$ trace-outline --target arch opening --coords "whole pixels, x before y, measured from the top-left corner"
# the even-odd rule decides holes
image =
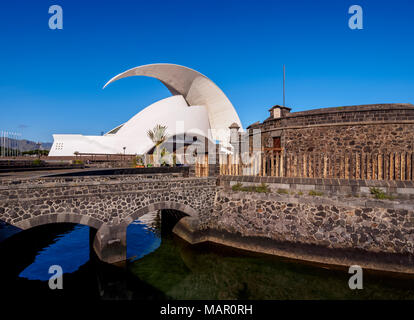
[[[139,219],[142,216],[148,213],[153,212],[159,210],[168,210],[166,209],[180,211],[189,216],[194,217],[198,217],[198,212],[192,207],[186,204],[173,201],[161,201],[144,207],[132,213],[122,220],[121,223],[128,225],[135,220]]]
[[[0,219],[0,243],[7,239],[8,238],[22,231],[23,230],[19,228],[4,221]]]
[[[56,214],[50,214],[35,216],[25,219],[13,224],[16,227],[25,230],[38,226],[59,223],[70,223],[79,224],[91,227],[95,229],[99,229],[104,222],[93,217],[85,215],[80,214],[68,213],[63,212]]]
[[[19,232],[9,237],[0,243],[0,253],[2,257],[1,274],[8,276],[6,282],[17,284],[16,290],[20,290],[23,288],[34,289],[37,285],[30,280],[43,281],[47,281],[51,276],[48,269],[53,265],[61,266],[63,274],[71,274],[79,270],[91,260],[91,234],[94,234],[94,229],[88,226],[74,223],[53,223],[39,225]]]
[[[128,219],[135,219],[128,224],[126,235],[126,256],[127,260],[132,261],[139,259],[156,250],[161,246],[161,243],[165,237],[170,237],[174,227],[182,218],[190,216],[190,214],[176,208],[178,204],[173,205],[169,204],[160,204],[160,203],[155,206],[160,208],[150,211],[154,207],[149,206],[143,210],[133,213]],[[190,207],[185,209],[192,214],[196,211]]]

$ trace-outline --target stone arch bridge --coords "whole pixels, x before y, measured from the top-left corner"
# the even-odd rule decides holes
[[[95,251],[100,259],[109,263],[115,263],[126,259],[126,230],[130,223],[145,214],[156,210],[167,209],[179,210],[187,215],[198,219],[203,215],[207,215],[212,211],[216,190],[216,178],[188,178],[172,174],[160,174],[156,175],[133,175],[78,177],[55,177],[13,181],[0,181],[0,220],[24,230],[40,225],[66,222],[84,224],[97,230],[93,245]]]

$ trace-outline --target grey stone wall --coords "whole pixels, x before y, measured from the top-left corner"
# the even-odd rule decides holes
[[[237,177],[221,176],[212,213],[200,216],[197,227],[189,217],[179,223],[175,229],[178,234],[191,243],[210,241],[243,249],[321,263],[346,266],[357,264],[365,268],[396,272],[414,273],[414,205],[411,199],[382,200],[374,199],[372,195],[360,196],[353,196],[347,193],[352,190],[360,192],[360,188],[367,188],[366,183],[362,186],[355,181],[341,181],[337,179],[320,180],[316,179],[261,177]],[[240,181],[245,186],[267,183],[272,192],[266,193],[232,191],[231,186]],[[323,195],[315,196],[308,192],[325,187]],[[384,182],[374,180],[373,185],[384,187]],[[400,186],[400,191],[404,191],[404,186]]]
[[[289,190],[289,192],[300,192],[307,193],[310,191],[317,191],[323,193],[324,196],[328,196],[332,198],[341,198],[345,201],[349,196],[358,197],[359,205],[363,206],[374,201],[370,192],[370,188],[374,187],[382,190],[388,195],[395,197],[395,201],[402,200],[414,200],[414,181],[386,180],[362,180],[340,179],[299,178],[273,177],[249,176],[220,176],[219,181],[220,185],[227,188],[237,183],[241,183],[246,186],[251,185],[255,185],[263,183],[267,184],[272,191],[276,192],[280,189]],[[386,202],[382,201],[382,206],[392,206],[393,202]]]
[[[284,148],[289,152],[299,153],[302,152],[326,152],[377,153],[400,152],[408,152],[413,151],[414,131],[414,124],[385,124],[379,125],[371,124],[369,125],[339,126],[311,127],[292,129],[288,129],[284,130]]]
[[[165,173],[159,174],[153,173],[155,174],[145,174],[121,175],[115,174],[111,175],[81,176],[56,176],[36,178],[18,179],[8,179],[6,178],[0,179],[0,190],[12,188],[15,186],[25,186],[44,185],[45,187],[50,186],[54,186],[58,184],[73,183],[85,183],[96,184],[110,182],[136,182],[148,180],[148,181],[159,180],[169,180],[173,178],[183,177],[183,173]]]
[[[379,206],[361,206],[360,202],[354,203],[350,200],[346,201],[335,201],[303,195],[299,196],[281,195],[272,193],[266,194],[243,192],[220,191],[217,195],[213,213],[201,222],[202,229],[212,229],[232,233],[238,233],[243,237],[262,237],[283,242],[319,245],[328,248],[347,249],[351,248],[374,252],[382,252],[406,254],[414,254],[414,210],[400,209],[389,209]]]
[[[414,150],[414,106],[410,104],[381,104],[377,105],[367,105],[317,109],[306,111],[289,113],[278,119],[269,118],[261,123],[251,125],[250,129],[260,129],[262,133],[262,146],[267,147],[273,147],[272,136],[280,136],[282,146],[287,153],[315,152],[356,153],[377,153],[400,152],[410,152]]]

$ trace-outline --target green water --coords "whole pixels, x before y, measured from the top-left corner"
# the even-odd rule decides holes
[[[12,236],[7,237],[8,228],[0,229],[0,235],[7,239],[0,241],[1,264],[0,269],[2,275],[0,295],[7,299],[20,299],[24,297],[32,299],[116,299],[151,300],[180,299],[236,299],[273,300],[304,299],[414,299],[414,278],[405,278],[370,272],[364,269],[363,290],[350,290],[347,282],[351,276],[346,270],[333,270],[272,256],[251,253],[211,244],[191,245],[171,233],[171,226],[175,225],[177,216],[169,224],[168,213],[160,219],[158,215],[147,217],[145,223],[132,223],[128,229],[127,240],[128,246],[127,251],[128,257],[136,259],[127,263],[127,268],[112,266],[99,261],[90,249],[90,231],[88,227],[77,225],[47,225],[16,233],[12,230]],[[64,290],[50,290],[48,286],[49,268],[53,264],[59,264],[64,270]]]
[[[346,270],[331,270],[282,259],[265,255],[260,255],[209,244],[191,246],[177,237],[171,235],[163,237],[161,245],[158,249],[139,260],[129,264],[129,270],[142,281],[164,293],[168,299],[298,299],[414,299],[414,280],[394,277],[364,271],[363,290],[349,290],[348,282],[350,275]]]

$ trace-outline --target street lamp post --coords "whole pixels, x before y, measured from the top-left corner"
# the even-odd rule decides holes
[[[125,153],[126,147],[124,145],[123,149],[124,153],[124,162],[125,160]]]

